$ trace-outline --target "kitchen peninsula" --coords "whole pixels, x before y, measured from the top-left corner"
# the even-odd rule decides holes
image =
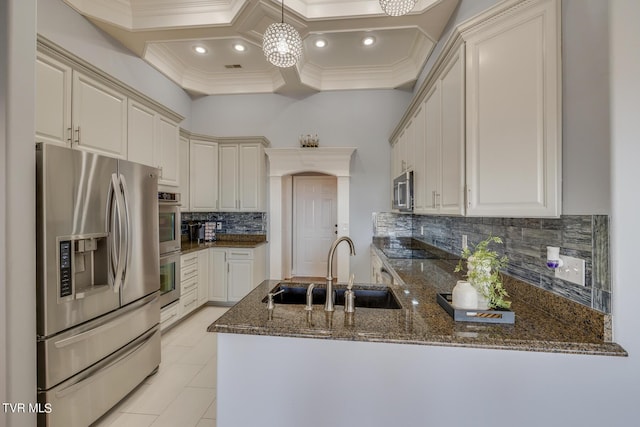
[[[453,413],[444,414],[436,410],[444,399],[448,405],[455,401],[459,386],[449,380],[451,374],[465,378],[465,386],[478,395],[473,399],[472,410],[498,409],[501,399],[491,399],[508,389],[525,390],[543,386],[517,384],[523,369],[534,369],[536,361],[548,358],[548,353],[567,353],[561,361],[571,369],[571,359],[585,355],[626,356],[625,350],[615,343],[604,342],[603,324],[589,326],[588,315],[572,323],[560,320],[549,313],[519,299],[519,287],[529,285],[507,278],[505,285],[512,296],[516,320],[515,325],[502,325],[454,322],[436,302],[437,292],[449,292],[459,277],[453,271],[456,260],[434,248],[428,248],[436,258],[388,259],[382,251],[386,241],[380,238],[371,247],[372,255],[378,257],[394,277],[396,284],[389,286],[403,308],[398,310],[357,308],[353,316],[346,314],[339,305],[334,313],[324,313],[322,305],[314,305],[312,312],[304,311],[304,305],[277,304],[272,311],[267,310],[263,298],[280,282],[265,281],[208,328],[210,332],[218,332],[218,421],[220,425],[252,425],[277,416],[279,426],[315,425],[415,425],[428,419],[441,426],[461,415]],[[506,351],[514,363],[497,367],[493,361],[494,353]],[[428,402],[434,411],[426,415],[420,407]],[[469,364],[470,351],[477,363]],[[258,398],[265,395],[281,397],[274,399]],[[312,410],[314,414],[313,421],[307,418]]]

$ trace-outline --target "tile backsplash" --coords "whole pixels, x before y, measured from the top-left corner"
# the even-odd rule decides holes
[[[181,218],[183,223],[191,221],[204,221],[221,222],[222,228],[215,233],[219,234],[239,234],[266,235],[267,225],[267,214],[264,212],[183,212]]]
[[[505,253],[510,260],[505,273],[526,282],[607,314],[611,313],[611,284],[609,264],[609,218],[605,215],[566,215],[557,219],[541,218],[518,218],[460,217],[389,213],[373,213],[374,237],[412,237],[454,254],[461,254],[462,235],[467,235],[469,244],[473,245],[490,235],[501,237],[505,244],[493,246],[497,251]],[[554,271],[546,267],[546,246],[559,246],[561,254],[585,260],[585,287],[555,278]]]

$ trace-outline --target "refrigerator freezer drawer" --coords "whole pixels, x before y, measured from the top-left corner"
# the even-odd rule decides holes
[[[51,406],[52,411],[48,414],[43,413],[39,414],[38,425],[49,427],[86,427],[96,420],[110,409],[138,385],[160,365],[160,332],[158,326],[111,356],[90,369],[75,376],[51,390],[38,393],[38,401],[42,407],[48,402]]]
[[[38,386],[40,390],[45,390],[54,386],[98,362],[151,329],[160,322],[160,302],[157,292],[117,311],[39,342],[38,343]]]

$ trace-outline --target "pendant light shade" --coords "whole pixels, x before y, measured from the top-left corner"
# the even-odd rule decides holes
[[[401,16],[406,14],[410,12],[414,7],[417,1],[418,0],[379,0],[380,5],[383,10],[387,15],[392,16]]]
[[[284,22],[284,0],[282,1],[282,22],[269,25],[263,36],[263,51],[268,61],[275,66],[282,68],[286,68],[295,65],[302,53],[302,41],[300,36],[296,29],[291,25]]]

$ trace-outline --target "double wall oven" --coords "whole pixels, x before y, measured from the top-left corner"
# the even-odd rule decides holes
[[[180,193],[158,192],[159,231],[160,263],[160,305],[165,306],[179,299],[180,295],[180,262],[181,232]]]

